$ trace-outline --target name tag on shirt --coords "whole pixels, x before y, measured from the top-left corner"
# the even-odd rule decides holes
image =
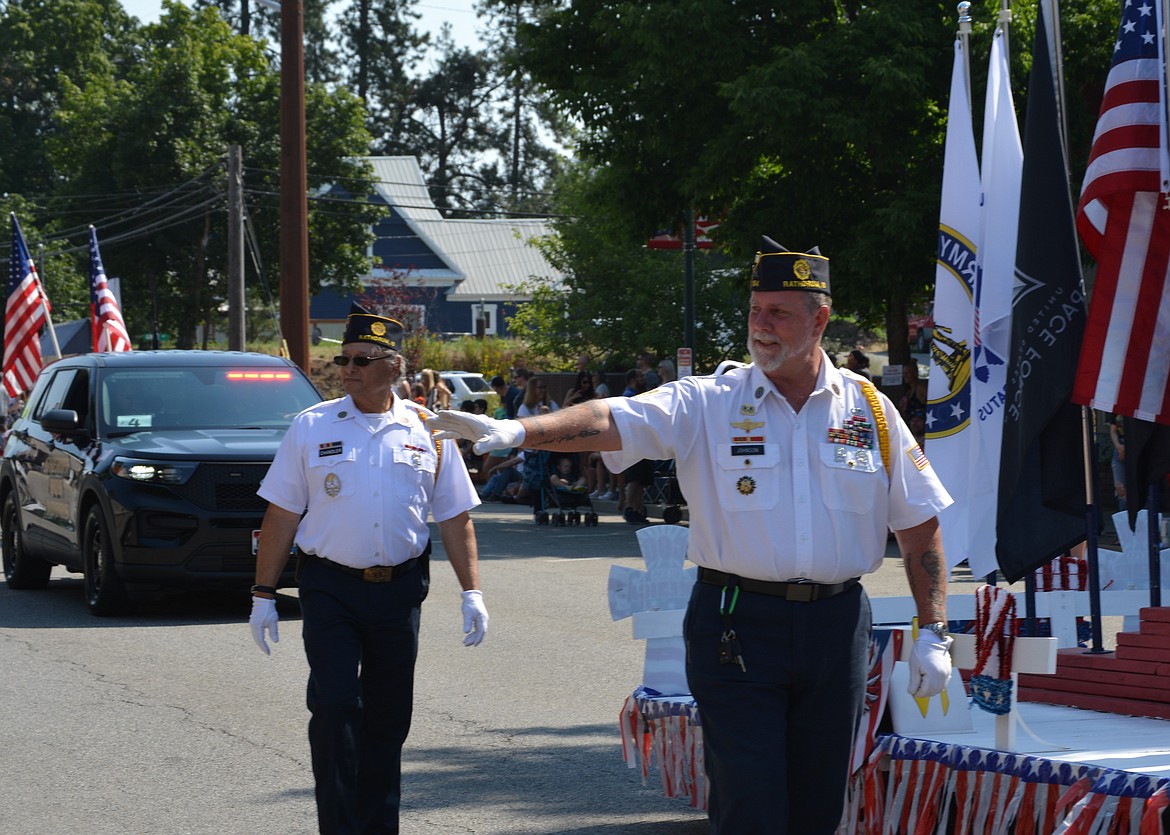
[[[336,441],[319,444],[318,457],[321,458],[343,454],[343,443],[340,441]]]
[[[731,447],[731,456],[758,456],[764,454],[764,444],[733,444]]]

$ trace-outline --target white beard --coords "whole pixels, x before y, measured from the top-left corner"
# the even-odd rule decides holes
[[[750,355],[753,361],[760,370],[766,374],[777,373],[787,362],[795,357],[805,357],[811,353],[813,338],[806,339],[801,345],[788,345],[778,342],[771,343],[767,345],[760,345],[753,339],[749,338],[748,346]]]

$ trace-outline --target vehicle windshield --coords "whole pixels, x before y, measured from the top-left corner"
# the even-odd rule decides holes
[[[97,407],[102,434],[114,436],[161,429],[286,428],[297,413],[322,399],[299,370],[280,367],[251,367],[241,365],[220,367],[127,368],[106,372],[99,387]]]

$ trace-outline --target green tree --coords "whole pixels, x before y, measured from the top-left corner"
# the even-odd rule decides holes
[[[409,74],[420,60],[429,37],[417,31],[413,23],[421,16],[414,8],[418,0],[352,0],[340,15],[340,32],[344,46],[344,53],[349,56],[347,76],[351,87],[366,104],[370,117],[369,125],[372,135],[381,137],[389,147],[402,146],[404,121],[410,111],[411,92],[414,87]],[[384,149],[383,153],[402,153],[398,150]]]
[[[62,191],[77,195],[113,195],[116,202],[91,208],[109,273],[123,276],[125,310],[133,332],[150,331],[152,297],[164,330],[177,334],[180,346],[194,345],[197,324],[214,324],[226,293],[225,198],[224,158],[228,144],[241,144],[248,165],[249,207],[260,261],[270,274],[250,286],[257,297],[265,282],[274,285],[278,260],[279,79],[257,41],[233,34],[213,9],[196,12],[179,3],[168,3],[161,21],[142,29],[142,58],[120,78],[98,76],[66,82],[57,135],[50,146],[51,159],[64,184]],[[318,85],[308,86],[306,103],[311,186],[343,182],[353,195],[370,194],[369,174],[354,159],[368,148],[360,103],[345,93],[330,94]],[[325,280],[350,287],[367,268],[368,224],[377,213],[364,200],[315,199],[310,212],[310,276],[313,289]]]
[[[640,351],[648,350],[659,356],[672,356],[683,343],[683,257],[680,251],[650,250],[629,222],[630,214],[612,205],[609,195],[621,173],[610,169],[577,169],[562,179],[558,207],[566,217],[553,223],[557,233],[539,244],[550,263],[562,273],[559,282],[530,282],[522,288],[533,298],[510,321],[511,328],[527,340],[534,354],[557,358],[569,366],[573,358],[584,352],[609,368],[631,367]],[[696,294],[702,302],[696,324],[695,367],[711,371],[724,358],[743,358],[746,322],[742,312],[747,296],[747,283],[727,280],[722,255],[701,253],[696,256]]]
[[[336,84],[341,78],[340,57],[335,45],[335,34],[328,13],[331,0],[302,0],[303,55],[306,81]],[[197,11],[207,8],[217,9],[222,17],[239,34],[267,41],[271,46],[273,60],[277,62],[281,43],[281,25],[280,12],[266,7],[255,0],[196,0],[192,5]]]
[[[828,3],[800,0],[783,4],[697,0],[639,4],[609,0],[575,0],[551,5],[539,21],[519,27],[525,65],[562,108],[582,125],[581,156],[610,187],[597,209],[624,215],[640,236],[680,219],[689,207],[722,219],[716,236],[743,276],[762,233],[796,249],[818,245],[833,261],[835,307],[869,325],[885,323],[894,362],[907,358],[905,313],[931,295],[954,15],[928,0]],[[1072,0],[1064,29],[1066,43],[1077,46],[1072,68],[1096,66],[1085,78],[1103,79],[1112,35],[1099,36],[1117,21],[1115,2]],[[981,78],[998,2],[978,3],[973,74]],[[1031,24],[1023,14],[1012,32],[1016,64],[1024,65]],[[1096,107],[1090,104],[1077,112],[1074,138],[1088,134]],[[1084,94],[1094,84],[1074,75],[1069,89]],[[566,254],[584,265],[592,253],[567,250]],[[631,258],[628,273],[632,282],[641,263]],[[1084,60],[1087,53],[1104,54],[1104,60]],[[1016,72],[1018,88],[1027,74]]]
[[[61,105],[62,79],[95,76],[111,76],[135,62],[138,50],[133,23],[116,0],[7,0],[0,9],[0,193],[43,194],[53,187],[56,175],[48,158],[46,144],[56,132],[55,110]]]
[[[512,211],[532,213],[548,212],[552,204],[551,192],[557,178],[564,169],[565,154],[562,148],[568,145],[573,132],[571,123],[551,102],[548,97],[536,84],[524,63],[524,52],[518,40],[521,25],[540,22],[545,4],[539,0],[483,0],[479,11],[486,19],[484,34],[487,55],[492,57],[491,72],[500,78],[493,146],[495,154],[492,179],[505,181],[506,188],[501,205]]]

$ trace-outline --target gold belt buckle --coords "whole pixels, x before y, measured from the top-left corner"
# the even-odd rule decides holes
[[[393,566],[372,566],[364,569],[362,577],[364,581],[377,583],[388,582],[393,579]]]

